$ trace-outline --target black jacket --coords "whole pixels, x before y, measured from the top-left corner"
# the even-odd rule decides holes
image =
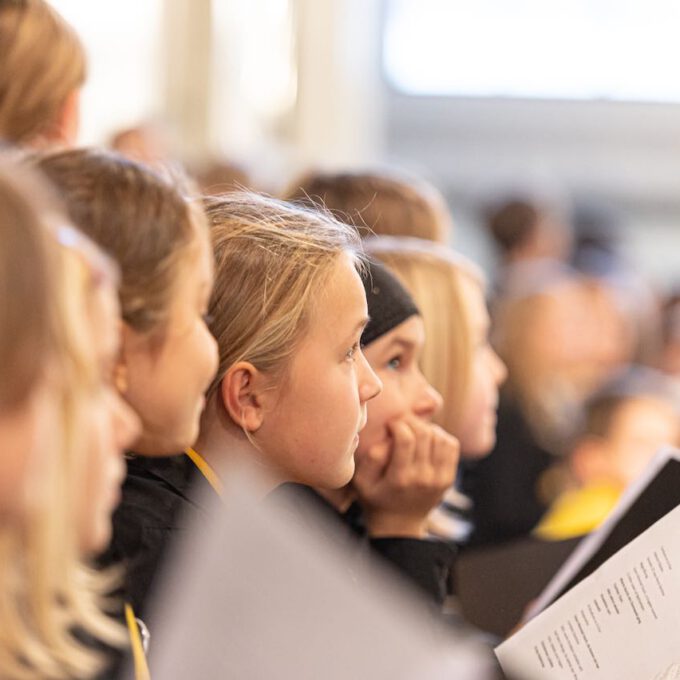
[[[346,513],[341,514],[329,503],[311,488],[305,485],[288,483],[283,485],[269,495],[274,502],[280,497],[289,498],[295,513],[303,522],[310,506],[327,519],[336,529],[331,539],[335,542],[342,542],[351,550],[361,555],[363,548],[370,548],[370,553],[393,568],[422,594],[436,608],[440,610],[447,595],[447,582],[456,557],[456,549],[453,544],[436,539],[422,539],[397,537],[371,538],[367,535],[363,521],[363,514],[359,503],[354,503]]]
[[[193,499],[200,476],[191,460],[185,454],[169,457],[133,457],[127,460],[127,476],[123,485],[121,502],[113,516],[113,536],[109,548],[101,560],[103,564],[122,564],[125,568],[123,599],[131,604],[137,616],[144,618],[149,594],[153,589],[160,568],[172,540],[183,531],[189,517],[199,509]]]
[[[554,457],[538,443],[519,407],[507,394],[502,393],[498,411],[497,442],[489,456],[464,467],[462,489],[473,501],[472,518],[473,530],[469,541],[470,545],[479,545],[499,543],[529,534],[546,510],[546,506],[539,496],[538,482],[542,475],[554,462]]]

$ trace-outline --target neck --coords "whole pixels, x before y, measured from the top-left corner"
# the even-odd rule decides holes
[[[261,453],[240,428],[238,428],[224,413],[218,413],[214,400],[210,400],[202,419],[200,435],[193,448],[210,466],[222,482],[227,485],[229,473],[239,467],[255,473],[259,482],[259,491],[264,496],[286,480],[272,467],[268,464]]]

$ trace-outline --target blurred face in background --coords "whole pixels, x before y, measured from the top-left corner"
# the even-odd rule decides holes
[[[472,352],[470,372],[470,381],[465,398],[456,435],[459,440],[462,456],[473,458],[482,457],[489,453],[495,444],[499,386],[505,381],[507,374],[505,365],[489,343],[489,330],[490,322],[482,289],[479,283],[468,276],[462,276],[460,280],[461,291],[472,339]]]
[[[56,388],[54,366],[47,362],[44,376],[29,394],[25,402],[5,411],[0,411],[0,444],[3,452],[0,458],[0,517],[14,516],[22,513],[31,490],[29,482],[31,475],[40,474],[40,460],[60,436],[59,398]]]
[[[656,452],[664,445],[677,446],[680,442],[680,422],[677,411],[668,403],[660,399],[643,396],[627,400],[618,408],[608,432],[601,444],[604,450],[614,478],[624,486],[636,479]]]
[[[81,548],[86,553],[96,552],[105,548],[111,538],[111,515],[120,501],[120,489],[125,475],[124,452],[138,436],[141,430],[139,418],[118,392],[114,383],[114,370],[119,352],[119,306],[114,287],[100,284],[93,306],[91,325],[93,346],[97,348],[95,379],[87,397],[82,425],[86,430],[86,458],[83,473],[83,495],[79,512]]]

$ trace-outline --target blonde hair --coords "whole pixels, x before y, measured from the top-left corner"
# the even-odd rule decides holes
[[[72,246],[58,248],[56,238],[62,228],[50,227],[46,221],[59,219],[51,204],[42,204],[46,189],[32,178],[9,177],[22,173],[16,168],[1,168],[0,173],[0,200],[3,206],[23,203],[23,218],[19,222],[17,210],[9,215],[2,210],[2,253],[6,252],[5,234],[15,229],[15,239],[40,244],[32,253],[28,246],[23,249],[36,285],[32,290],[16,286],[11,290],[33,323],[0,329],[0,335],[10,335],[14,344],[32,343],[32,334],[39,328],[44,331],[44,353],[33,358],[48,381],[51,397],[61,419],[58,427],[43,436],[31,453],[38,458],[29,468],[25,508],[0,524],[0,666],[2,680],[88,678],[103,666],[102,654],[78,640],[77,634],[115,646],[125,643],[124,631],[104,613],[106,595],[111,589],[113,576],[94,573],[81,562],[76,505],[83,488],[78,476],[89,453],[86,431],[88,399],[99,378],[92,339],[92,325],[86,313],[95,302],[92,295],[103,280],[83,254]],[[8,404],[14,396],[26,395],[27,383],[13,383],[21,386],[17,395],[3,394]],[[5,280],[13,276],[12,269],[0,269],[4,302]],[[43,268],[44,251],[52,264]],[[0,356],[3,366],[9,367],[4,354]],[[1,323],[12,322],[11,317],[4,317]]]
[[[457,434],[470,384],[474,341],[461,284],[463,276],[484,287],[484,277],[480,269],[466,258],[448,248],[419,239],[408,238],[374,237],[364,242],[367,253],[382,262],[398,277],[408,290],[419,308],[425,327],[425,344],[420,364],[425,378],[442,395],[444,407],[435,417],[435,422],[452,434]]]
[[[0,119],[0,139],[21,144],[28,142],[48,131],[55,122],[69,95],[82,85],[86,76],[85,54],[79,39],[74,31],[45,0],[0,0]]]
[[[328,173],[318,171],[309,173],[296,180],[284,194],[284,198],[312,206],[320,205],[331,211],[336,218],[354,224],[359,230],[362,237],[377,235],[406,236],[421,238],[443,244],[449,240],[450,218],[444,199],[434,187],[421,180],[398,175],[394,172],[350,172]]]
[[[163,331],[176,286],[181,277],[181,269],[196,248],[198,229],[205,229],[205,218],[199,203],[191,201],[183,192],[179,184],[164,177],[150,168],[111,152],[86,149],[77,149],[49,154],[39,160],[38,166],[59,191],[75,224],[116,260],[122,273],[119,295],[123,320],[138,332]]]
[[[229,367],[240,360],[250,361],[260,371],[276,373],[285,367],[305,329],[312,301],[322,295],[325,283],[342,252],[356,253],[360,242],[354,229],[333,219],[330,215],[298,207],[252,193],[234,193],[206,199],[205,203],[215,255],[215,284],[209,308],[210,328],[218,343],[219,368],[208,394],[214,393]]]

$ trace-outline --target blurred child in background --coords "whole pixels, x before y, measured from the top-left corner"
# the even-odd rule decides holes
[[[551,506],[536,529],[536,534],[542,538],[559,540],[585,534],[597,528],[615,506],[625,488],[639,476],[652,457],[663,445],[676,446],[680,443],[680,384],[650,369],[636,367],[627,371],[599,390],[586,402],[582,426],[575,437],[568,459],[572,482],[571,488],[563,492]]]

